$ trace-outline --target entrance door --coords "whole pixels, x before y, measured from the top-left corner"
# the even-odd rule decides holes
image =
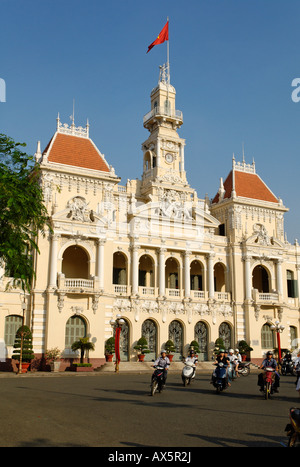
[[[145,355],[145,361],[151,361],[157,357],[157,328],[155,322],[150,319],[143,321],[142,328],[142,336],[145,337],[148,343],[148,346],[150,350],[150,353],[146,354]]]
[[[129,326],[126,320],[123,321],[125,321],[122,326],[120,336],[120,342],[119,346],[120,350],[120,361],[122,362],[129,361]],[[115,331],[114,334],[115,336]]]
[[[208,359],[208,332],[206,324],[200,321],[196,324],[195,329],[195,339],[198,343],[199,345],[199,349],[198,360],[201,361],[207,361]]]
[[[182,360],[183,352],[183,330],[182,326],[180,322],[176,320],[175,320],[170,323],[169,328],[169,340],[172,340],[174,344],[175,348],[174,357],[173,356],[173,361],[180,361]]]

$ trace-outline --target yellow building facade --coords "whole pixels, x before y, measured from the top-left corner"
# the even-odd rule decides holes
[[[212,199],[199,199],[196,190],[189,185],[185,170],[185,141],[177,133],[183,122],[182,112],[176,109],[176,91],[166,78],[165,68],[161,67],[159,82],[150,95],[151,107],[142,122],[149,136],[142,144],[143,175],[141,179],[128,180],[125,186],[120,185],[120,179],[90,138],[88,123],[85,128],[61,123],[58,116],[55,134],[42,153],[39,142],[35,157],[41,168],[41,180],[45,204],[52,222],[53,234],[40,235],[38,241],[40,252],[34,259],[36,275],[31,294],[23,296],[17,289],[5,291],[9,278],[4,276],[4,264],[0,276],[0,360],[4,362],[11,357],[14,335],[24,316],[25,323],[32,329],[35,355],[41,357],[47,349],[59,347],[66,361],[75,356],[70,345],[80,337],[88,336],[95,345],[95,350],[90,353],[90,361],[99,366],[104,362],[106,341],[115,332],[110,321],[120,315],[124,320],[121,335],[121,361],[136,361],[135,343],[143,334],[147,339],[151,352],[145,356],[149,361],[159,353],[169,338],[175,343],[174,361],[186,355],[191,341],[197,340],[200,347],[199,360],[210,361],[217,337],[222,337],[225,346],[236,348],[239,341],[244,340],[252,347],[251,358],[259,361],[267,350],[277,347],[276,336],[271,327],[276,321],[285,328],[280,336],[282,348],[299,348],[299,318],[300,246],[286,242],[284,228],[284,214],[288,210],[257,174],[255,165],[233,159],[227,179],[220,178],[218,191]]]

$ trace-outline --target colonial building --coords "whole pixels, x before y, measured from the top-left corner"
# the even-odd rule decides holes
[[[40,165],[44,201],[52,220],[53,234],[40,235],[38,241],[40,252],[35,258],[36,278],[30,295],[23,297],[19,290],[4,291],[9,278],[1,273],[0,306],[0,354],[2,361],[11,356],[15,332],[22,322],[22,309],[26,323],[32,328],[35,354],[41,356],[48,348],[59,347],[66,359],[72,357],[71,344],[80,337],[89,336],[96,349],[89,354],[96,367],[104,361],[105,342],[115,332],[109,321],[119,315],[124,319],[121,336],[121,360],[136,361],[135,343],[142,335],[147,338],[151,351],[145,358],[150,360],[159,353],[168,339],[174,340],[176,350],[174,360],[186,354],[191,340],[198,340],[200,347],[199,359],[203,361],[211,359],[216,339],[222,337],[226,346],[235,348],[240,340],[245,340],[253,349],[251,359],[261,359],[267,349],[277,347],[276,336],[270,326],[277,321],[285,327],[281,335],[281,347],[292,349],[298,346],[299,324],[300,247],[286,242],[284,228],[284,215],[287,210],[282,201],[270,190],[259,176],[254,163],[238,162],[233,158],[228,176],[212,189],[212,198],[199,199],[196,191],[189,185],[185,170],[185,141],[177,133],[183,122],[183,113],[175,108],[175,88],[170,84],[165,65],[161,70],[158,83],[151,93],[151,108],[142,121],[149,137],[142,143],[143,178],[130,180],[123,187],[113,168],[90,138],[88,123],[85,128],[61,123],[58,116],[55,134],[42,153],[38,144],[36,159]]]

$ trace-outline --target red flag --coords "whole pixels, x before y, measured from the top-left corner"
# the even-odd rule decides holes
[[[169,22],[168,20],[166,24],[163,28],[157,37],[155,41],[151,43],[148,47],[147,54],[155,45],[160,44],[168,40],[169,40],[169,30],[168,25],[169,27]]]
[[[119,327],[117,327],[115,333],[115,350],[116,362],[119,363],[120,361],[120,338],[121,328]]]

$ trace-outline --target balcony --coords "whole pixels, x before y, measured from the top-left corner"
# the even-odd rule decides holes
[[[58,276],[58,289],[67,293],[92,293],[99,289],[99,282],[97,277],[93,277],[92,279],[80,278],[66,278],[64,274],[60,273]]]
[[[163,107],[159,107],[157,106],[149,112],[143,117],[143,124],[146,125],[148,121],[155,117],[168,119],[175,120],[182,124],[183,120],[183,115],[182,111],[170,109],[167,109]]]
[[[277,292],[265,293],[267,292],[262,293],[257,290],[258,289],[253,289],[253,299],[255,302],[259,302],[267,304],[274,303],[278,303],[279,301],[279,295]]]

